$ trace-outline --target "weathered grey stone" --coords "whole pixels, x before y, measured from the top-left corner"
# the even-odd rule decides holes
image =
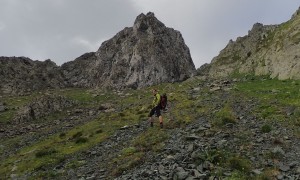
[[[188,152],[193,152],[194,148],[194,145],[193,144],[189,144],[188,147],[187,153]]]
[[[282,164],[279,166],[279,169],[284,172],[288,172],[286,171],[290,170],[290,167],[286,165]]]
[[[273,148],[272,153],[277,154],[283,156],[284,156],[285,152],[284,151],[281,147],[277,146]]]
[[[300,164],[300,162],[298,161],[292,161],[290,164],[289,162],[289,166],[292,168],[299,164]]]
[[[64,82],[60,72],[59,73],[59,68],[55,63],[50,60],[47,60],[43,62],[38,61],[34,61],[28,58],[22,57],[0,57],[0,93],[9,94],[18,94],[22,95],[27,93],[31,93],[33,91],[50,88],[57,88],[64,87]]]
[[[202,126],[201,126],[197,128],[196,132],[199,132],[207,130],[208,129]]]
[[[210,89],[210,92],[218,91],[221,90],[221,87],[214,87]]]
[[[14,118],[15,123],[16,122],[24,122],[37,119],[45,116],[50,114],[51,113],[60,111],[65,108],[70,107],[77,103],[73,101],[69,100],[66,98],[62,96],[52,95],[45,95],[43,96],[35,99],[30,103],[21,108],[17,113],[17,114]]]
[[[296,173],[299,174],[300,174],[300,167],[297,167],[296,169]]]
[[[6,110],[5,106],[0,104],[0,112],[4,112]]]
[[[190,136],[186,136],[185,139],[189,141],[191,141],[201,138],[199,136],[193,135],[188,135]]]
[[[299,53],[300,43],[300,34],[299,36],[300,26],[299,21],[300,17],[297,13],[292,19],[287,22],[290,23],[281,29],[282,25],[263,25],[259,23],[254,24],[253,27],[245,37],[239,37],[234,41],[230,40],[226,47],[213,59],[210,65],[202,68],[210,77],[226,77],[234,72],[245,73],[253,73],[257,75],[270,75],[271,78],[286,79],[300,79],[300,58]]]
[[[125,28],[110,39],[102,43],[102,44],[96,53],[88,53],[71,62],[62,65],[62,71],[69,83],[76,86],[93,87],[106,87],[121,88],[123,87],[138,88],[165,82],[172,82],[184,80],[191,76],[195,73],[195,68],[191,58],[189,50],[184,41],[180,33],[172,28],[168,28],[155,17],[153,13],[147,13],[146,15],[140,14],[136,19],[133,26]]]
[[[280,180],[284,178],[285,177],[281,174],[279,174],[278,176],[277,174],[277,179]]]
[[[173,179],[180,180],[186,179],[188,177],[189,173],[185,171],[181,171],[177,172],[174,176]]]
[[[253,172],[253,173],[257,175],[259,175],[263,172],[259,169],[255,169],[251,171]]]

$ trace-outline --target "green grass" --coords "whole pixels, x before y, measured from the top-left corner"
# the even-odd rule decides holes
[[[113,134],[116,130],[125,125],[137,123],[139,119],[131,118],[127,118],[132,120],[112,119],[115,114],[106,114],[93,121],[87,123],[79,127],[76,127],[66,132],[62,133],[58,133],[47,138],[30,146],[23,148],[18,152],[14,155],[6,159],[1,163],[0,168],[0,174],[4,175],[10,171],[15,164],[18,167],[15,173],[20,175],[26,173],[34,171],[40,169],[41,167],[45,167],[61,162],[65,157],[74,153],[80,151],[87,149],[103,141],[108,137]],[[55,151],[47,151],[51,147],[55,147]],[[98,132],[98,134],[94,136],[94,132]],[[99,128],[102,128],[100,133]]]
[[[253,77],[252,76],[253,80],[242,82],[237,83],[236,88],[238,91],[242,93],[252,97],[256,97],[260,99],[270,101],[275,100],[280,103],[286,105],[294,105],[300,107],[300,100],[299,102],[300,94],[299,88],[300,86],[300,81],[298,80],[286,80],[282,81],[277,79],[270,79],[264,76],[260,77]]]
[[[13,118],[17,111],[17,109],[23,106],[32,100],[32,99],[37,97],[41,95],[37,93],[33,93],[32,95],[26,96],[21,96],[13,97],[7,96],[0,99],[1,102],[4,102],[6,107],[8,107],[8,110],[5,111],[0,113],[0,123],[9,123]]]
[[[267,133],[271,132],[272,128],[269,124],[266,124],[261,127],[261,132],[266,133]]]
[[[35,155],[38,159],[39,158],[46,156],[50,156],[49,155],[57,153],[57,151],[53,148],[47,148],[45,149],[39,150],[39,151],[35,153]]]
[[[59,132],[29,146],[23,148],[15,154],[3,160],[0,166],[0,174],[8,175],[15,164],[19,167],[14,173],[21,174],[30,173],[42,168],[50,167],[62,161],[76,153],[84,151],[104,141],[118,129],[126,125],[132,125],[147,120],[147,115],[150,109],[149,105],[152,101],[151,89],[154,88],[158,89],[160,93],[167,92],[168,99],[171,104],[170,108],[167,113],[163,114],[166,129],[161,130],[157,125],[157,120],[154,128],[149,128],[131,141],[125,144],[123,149],[115,157],[109,165],[111,173],[116,176],[124,171],[134,168],[143,162],[148,153],[158,154],[164,147],[164,143],[169,137],[169,129],[183,127],[187,124],[192,122],[199,117],[206,114],[211,115],[208,111],[215,107],[212,103],[206,103],[206,99],[214,98],[217,94],[209,93],[208,89],[202,89],[198,92],[190,93],[192,89],[198,86],[201,81],[196,78],[181,83],[167,84],[163,84],[139,90],[126,90],[121,96],[114,92],[102,93],[84,89],[72,89],[59,91],[60,93],[70,99],[78,101],[81,107],[98,107],[103,103],[111,102],[114,105],[115,111],[108,113],[101,112],[100,116],[95,119],[80,126],[63,132]],[[257,121],[263,120],[263,125],[260,130],[265,133],[271,132],[273,127],[269,121],[289,121],[294,123],[299,122],[300,106],[299,81],[280,81],[276,79],[271,79],[265,76],[261,77],[240,75],[243,81],[236,83],[234,90],[230,92],[233,97],[237,95],[244,100],[254,100],[258,103],[253,108],[252,113],[257,117]],[[199,154],[195,161],[209,161],[218,167],[222,166],[235,170],[228,179],[244,179],[248,175],[251,168],[251,162],[244,157],[229,150],[208,150]],[[213,115],[213,125],[217,125],[217,129],[228,123],[238,123],[233,107],[233,102],[224,102],[222,107]],[[246,147],[249,143],[250,131],[246,130],[235,134],[240,147]],[[292,106],[296,109],[293,114],[287,118],[284,110],[286,106]],[[67,163],[67,168],[75,168],[82,165],[83,162],[75,161]],[[50,177],[57,176],[50,172],[45,176]],[[273,154],[266,154],[266,156],[276,156]],[[211,130],[215,130],[213,126]]]
[[[229,103],[225,103],[223,107],[215,114],[215,118],[213,122],[213,126],[214,125],[218,127],[220,127],[229,123],[236,123],[237,121],[234,113],[232,108]]]
[[[294,125],[299,126],[300,122],[298,117],[299,113],[298,112],[300,108],[300,87],[300,80],[286,80],[282,81],[277,79],[271,79],[265,76],[249,76],[249,80],[243,81],[237,83],[235,89],[237,94],[242,95],[248,98],[252,98],[257,99],[260,105],[256,106],[253,113],[262,119],[269,120],[277,122],[282,122],[286,124]],[[295,111],[290,115],[286,116],[285,109],[289,107],[295,107]]]
[[[110,136],[118,129],[126,125],[131,125],[139,123],[142,120],[146,120],[147,115],[149,110],[146,104],[151,104],[152,98],[150,88],[146,90],[129,90],[124,92],[125,97],[121,97],[114,92],[103,93],[95,92],[85,89],[67,89],[56,91],[55,92],[79,103],[76,108],[89,106],[96,107],[103,103],[109,102],[114,104],[114,108],[118,110],[108,113],[103,113],[97,118],[78,127],[43,138],[39,141],[20,149],[17,153],[6,158],[0,163],[0,170],[1,178],[9,175],[10,171],[15,165],[18,167],[14,174],[22,175],[23,174],[32,172],[42,168],[46,168],[62,161],[67,157],[73,154],[90,148],[105,140],[106,138]],[[33,98],[31,95],[20,100],[16,97],[11,100],[13,106],[20,106],[29,102]],[[8,140],[3,144],[10,144],[22,140],[22,137],[18,137],[13,141]],[[161,146],[160,142],[155,145],[155,140],[149,140],[157,151]],[[61,116],[54,113],[45,119],[59,119]],[[132,154],[134,156],[142,157],[142,152],[139,148],[139,151]],[[157,137],[153,133],[153,137],[158,140],[161,140],[166,137],[160,133],[161,136]],[[148,148],[148,144],[143,144],[141,139],[140,141],[140,147]],[[157,88],[162,89],[167,85],[161,85]],[[51,149],[50,147],[55,147],[55,149]]]
[[[278,169],[274,168],[268,168],[264,170],[262,174],[256,176],[255,179],[260,180],[265,180],[278,179],[276,178],[280,173],[280,171]]]
[[[134,147],[135,147],[140,151],[160,151],[163,145],[164,139],[165,141],[168,137],[168,135],[165,131],[155,127],[154,128],[150,128],[145,132],[135,139],[133,143]]]
[[[241,172],[248,173],[250,173],[251,168],[251,164],[250,161],[244,158],[239,156],[234,156],[236,157],[232,157],[228,159],[228,163],[229,167],[230,167],[235,170],[237,170]]]
[[[122,172],[130,169],[137,166],[138,165],[142,162],[147,152],[159,152],[163,149],[164,145],[164,141],[168,138],[168,133],[164,130],[162,130],[157,127],[153,127],[148,129],[131,142],[129,147],[125,147],[116,158],[115,157],[110,165],[109,165],[111,173],[112,176],[116,176],[122,174]]]

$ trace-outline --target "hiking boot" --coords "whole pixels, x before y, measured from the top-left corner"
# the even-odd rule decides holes
[[[150,127],[153,127],[153,122],[150,122]]]
[[[163,123],[160,123],[160,128],[163,128]]]

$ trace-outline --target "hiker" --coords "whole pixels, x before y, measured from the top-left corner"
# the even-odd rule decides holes
[[[152,117],[155,113],[158,118],[159,118],[160,126],[162,129],[163,127],[163,118],[161,114],[161,97],[159,93],[158,93],[156,89],[153,89],[152,92],[154,97],[152,105],[153,105],[153,107],[150,112],[149,115],[150,126],[153,127],[153,117]]]

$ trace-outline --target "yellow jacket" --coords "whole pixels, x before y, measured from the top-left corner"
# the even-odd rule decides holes
[[[159,105],[160,103],[161,97],[159,93],[156,93],[154,98],[153,101],[152,105],[155,107]]]

